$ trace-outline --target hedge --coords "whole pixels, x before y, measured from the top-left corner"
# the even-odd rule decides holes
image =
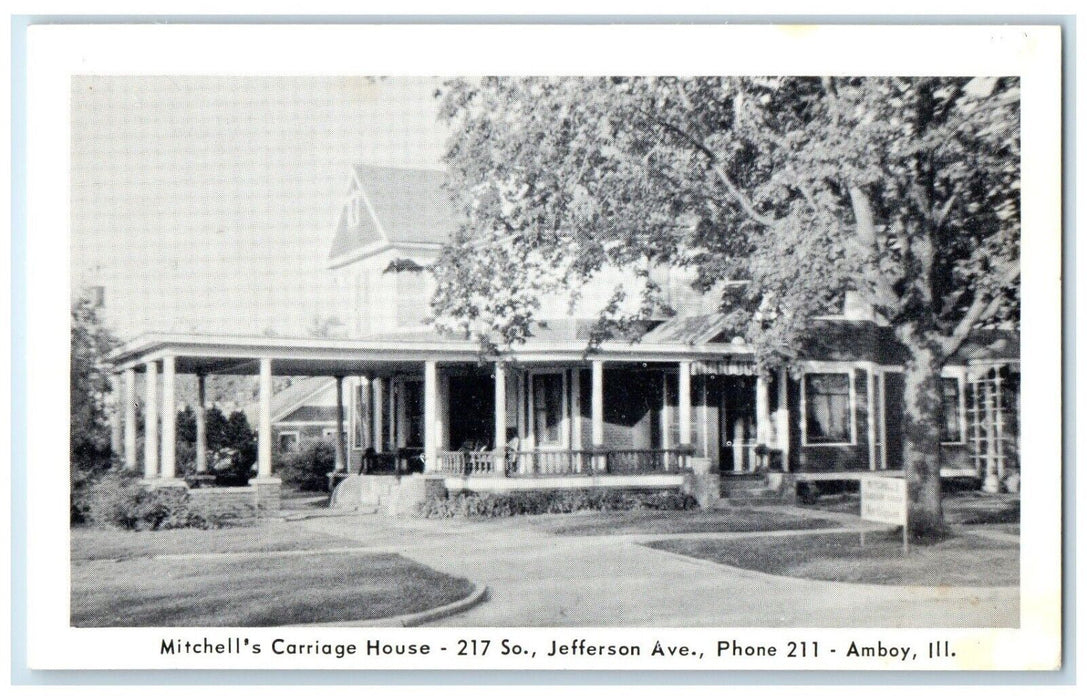
[[[274,468],[274,473],[281,477],[284,483],[294,486],[302,491],[327,491],[329,487],[328,474],[335,469],[335,449],[332,443],[324,440],[310,440],[302,443],[297,450],[278,454]]]
[[[444,497],[429,497],[418,506],[418,515],[427,518],[444,518],[471,517],[490,518],[523,515],[571,513],[581,511],[623,511],[643,509],[664,511],[673,510],[692,510],[699,507],[693,496],[672,491],[639,491],[597,488],[568,490],[529,490],[506,493],[488,493],[462,492]]]
[[[255,515],[254,508],[216,502],[202,503],[193,502],[187,490],[180,488],[163,488],[149,489],[141,483],[137,474],[123,472],[112,472],[103,476],[87,489],[85,501],[85,519],[88,523],[102,527],[114,527],[133,530],[160,530],[186,528],[213,529],[248,521]]]

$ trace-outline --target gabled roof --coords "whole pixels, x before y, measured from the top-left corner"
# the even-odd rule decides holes
[[[731,337],[720,337],[728,334],[729,329],[724,315],[719,313],[676,316],[662,323],[648,332],[642,339],[644,342],[665,343],[701,344],[712,341],[726,343],[731,341]]]
[[[445,177],[442,170],[384,167],[359,164],[353,167],[349,198],[357,193],[362,196],[363,210],[359,223],[353,226],[348,223],[346,207],[341,207],[336,219],[333,240],[329,256],[332,268],[357,260],[372,246],[438,246],[447,242],[455,227],[455,214],[451,199],[443,187]]]
[[[271,401],[271,422],[275,423],[280,421],[304,405],[308,401],[330,389],[335,383],[335,379],[330,377],[311,377],[294,381],[290,386],[281,391],[274,394]],[[249,420],[251,425],[256,426],[259,420],[259,403],[250,403],[243,410]]]

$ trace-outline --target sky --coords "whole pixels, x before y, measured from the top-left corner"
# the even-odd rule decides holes
[[[72,80],[71,261],[73,291],[89,285],[105,286],[104,318],[122,340],[153,331],[303,335],[319,316],[346,318],[354,311],[326,263],[335,215],[347,191],[351,163],[439,168],[447,131],[437,120],[436,78],[284,77],[80,76]]]

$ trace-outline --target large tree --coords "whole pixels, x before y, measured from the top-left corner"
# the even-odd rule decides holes
[[[942,522],[939,475],[940,369],[973,329],[985,324],[1018,325],[1019,235],[1019,105],[1017,80],[1009,78],[601,78],[494,78],[450,81],[444,88],[443,116],[455,126],[447,155],[451,187],[465,214],[464,223],[435,268],[439,282],[434,304],[439,323],[502,345],[520,342],[532,334],[543,295],[580,288],[602,270],[617,267],[635,271],[643,282],[634,290],[619,289],[601,313],[601,330],[661,311],[653,270],[676,265],[694,270],[698,288],[721,295],[721,309],[756,350],[762,369],[790,364],[804,344],[812,317],[833,312],[848,289],[859,293],[892,328],[910,355],[905,370],[904,463],[918,527],[938,527]],[[636,312],[623,299],[640,294]]]
[[[99,319],[97,307],[88,299],[81,297],[72,303],[70,338],[71,345],[70,364],[70,455],[73,478],[77,472],[96,473],[109,468],[111,454],[108,400],[112,387],[104,357],[117,344],[117,340]]]

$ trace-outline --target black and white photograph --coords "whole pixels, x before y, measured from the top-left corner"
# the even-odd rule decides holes
[[[797,60],[792,72],[525,72],[516,70],[294,74],[74,71],[68,82],[67,200],[68,246],[52,253],[68,269],[70,353],[67,566],[67,627],[76,632],[147,633],[161,664],[196,654],[273,657],[283,668],[363,654],[370,665],[424,653],[502,664],[643,663],[660,650],[687,663],[757,664],[774,655],[841,668],[991,668],[1002,662],[983,637],[1035,628],[1021,573],[1030,567],[1020,514],[1059,495],[1060,445],[1033,448],[1022,427],[1048,390],[1058,412],[1060,387],[1029,386],[1042,356],[1028,356],[1023,343],[1029,249],[1059,251],[1059,230],[1031,229],[1025,216],[1024,75],[1014,72],[813,70]],[[430,628],[473,629],[469,635],[427,638]],[[623,633],[668,628],[675,640]],[[905,636],[942,627],[968,635]],[[51,477],[56,500],[64,488],[59,464]],[[1060,257],[1047,257],[1041,268],[1058,274]],[[855,631],[822,639],[812,630]]]

